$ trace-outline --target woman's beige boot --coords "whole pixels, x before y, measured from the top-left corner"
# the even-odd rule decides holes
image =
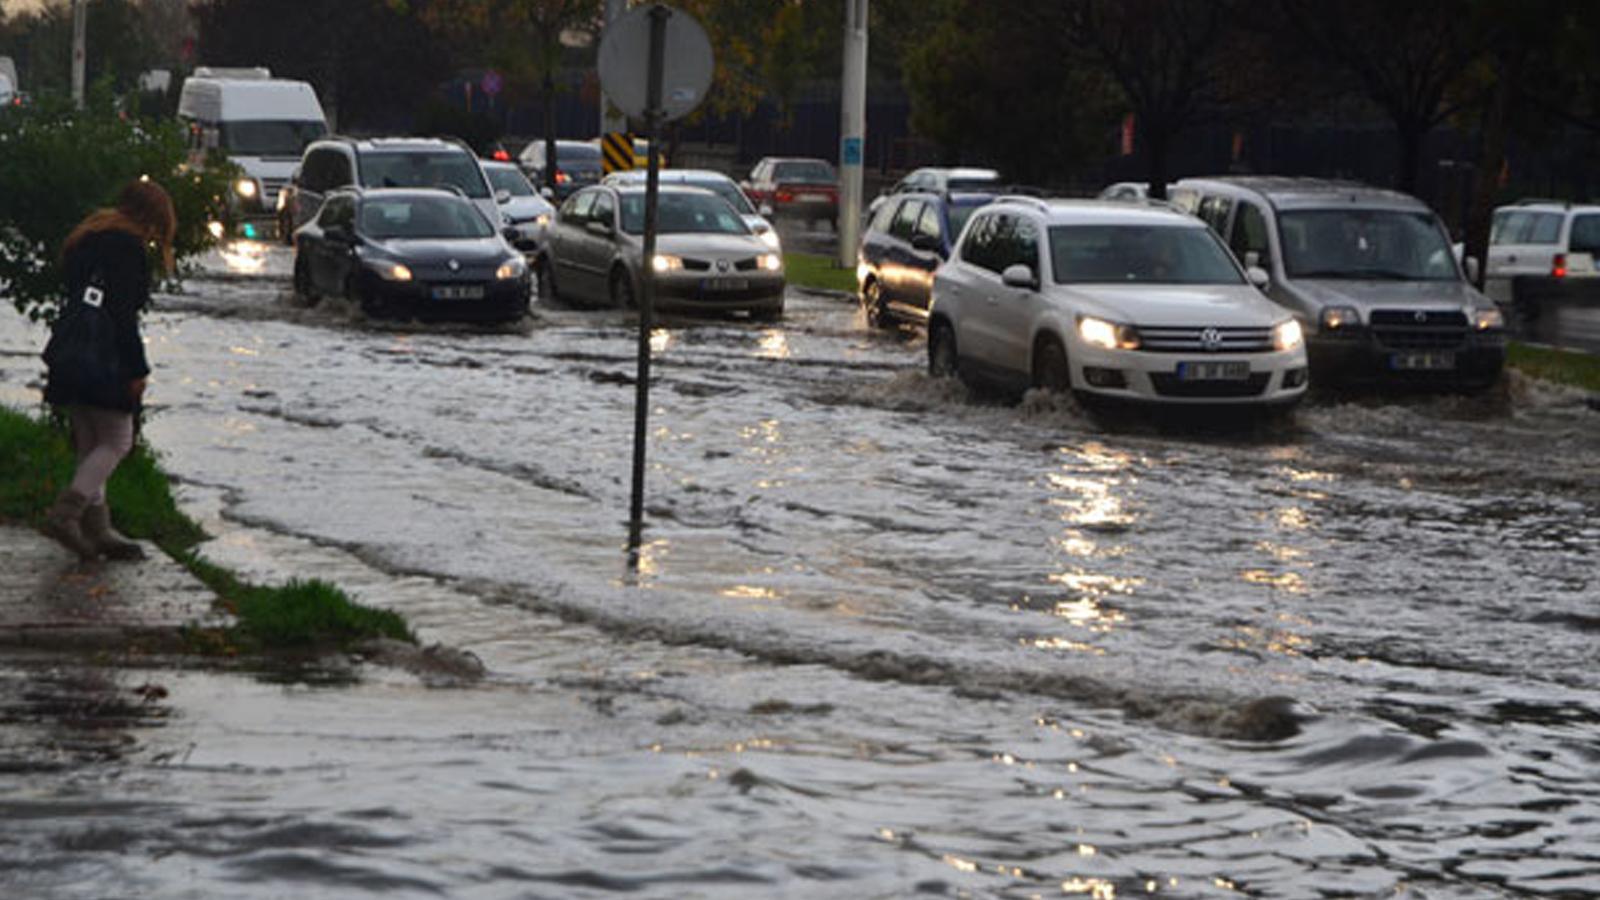
[[[60,494],[44,516],[43,531],[84,560],[92,560],[98,557],[100,550],[85,535],[82,529],[81,521],[89,504],[89,497],[69,487]]]
[[[142,560],[146,558],[145,550],[137,543],[130,540],[116,531],[112,525],[108,505],[104,503],[93,503],[87,506],[81,520],[81,531],[86,540],[109,560]]]

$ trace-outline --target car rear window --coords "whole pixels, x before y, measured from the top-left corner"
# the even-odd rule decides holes
[[[1559,240],[1562,216],[1555,213],[1540,213],[1528,211],[1511,211],[1496,214],[1491,233],[1491,244],[1556,244]]]
[[[1049,227],[1050,250],[1057,283],[1090,283],[1242,284],[1243,278],[1219,240],[1208,228],[1167,225],[1066,225]]]
[[[468,198],[489,198],[490,192],[476,159],[463,151],[396,151],[369,152],[363,155],[360,164],[363,186],[371,188],[394,187],[428,187],[451,186],[461,189]]]
[[[832,184],[836,178],[833,168],[824,161],[807,161],[805,162],[785,162],[777,163],[774,168],[774,180],[781,182]]]

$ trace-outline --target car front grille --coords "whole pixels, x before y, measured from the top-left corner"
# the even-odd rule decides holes
[[[1377,343],[1384,348],[1405,350],[1420,349],[1454,349],[1464,344],[1468,333],[1467,315],[1458,311],[1376,310],[1371,314],[1370,328]]]
[[[1141,350],[1159,353],[1207,353],[1211,352],[1234,353],[1266,352],[1273,349],[1271,329],[1258,327],[1218,327],[1214,328],[1137,326]],[[1215,340],[1214,346],[1207,341],[1208,336]]]
[[[1163,396],[1186,398],[1234,398],[1258,396],[1266,389],[1272,373],[1263,372],[1250,375],[1246,380],[1183,381],[1174,373],[1151,373],[1149,377],[1156,392]]]
[[[275,208],[279,194],[288,183],[288,178],[262,178],[263,201],[268,208]]]

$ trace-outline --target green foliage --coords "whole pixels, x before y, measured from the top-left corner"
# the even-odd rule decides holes
[[[180,257],[199,252],[212,242],[205,224],[220,213],[227,185],[236,169],[224,164],[209,166],[202,172],[185,171],[185,136],[177,122],[131,119],[115,111],[108,85],[101,83],[93,92],[84,110],[75,109],[67,98],[47,95],[29,106],[0,111],[0,256],[0,281],[9,285],[5,292],[19,311],[33,318],[47,318],[59,302],[63,285],[60,264],[62,242],[78,222],[96,208],[110,205],[125,183],[145,175],[162,184],[172,196],[180,219],[175,249]]]
[[[1537,347],[1513,341],[1508,350],[1508,364],[1530,376],[1554,382],[1573,386],[1600,393],[1600,356],[1578,352],[1545,347]]]
[[[837,260],[831,256],[803,253],[784,253],[786,279],[791,285],[810,288],[854,293],[857,288],[854,270],[839,267]]]
[[[240,621],[231,643],[262,649],[343,646],[378,636],[411,642],[416,640],[400,615],[355,604],[341,589],[322,581],[293,581],[278,587],[254,585],[201,557],[196,548],[207,538],[203,530],[177,508],[167,476],[161,472],[154,454],[142,444],[119,466],[106,489],[117,527],[132,537],[153,541],[217,593]],[[70,478],[74,467],[73,453],[62,423],[35,418],[0,406],[0,520],[38,523],[49,504]]]

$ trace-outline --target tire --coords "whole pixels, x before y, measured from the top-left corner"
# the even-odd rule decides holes
[[[293,291],[296,301],[302,305],[308,307],[314,306],[319,302],[320,298],[312,289],[307,265],[302,258],[297,258],[294,265],[293,280]]]
[[[928,350],[929,375],[936,378],[960,377],[960,370],[955,335],[952,328],[947,322],[937,321],[929,328]]]
[[[610,278],[610,298],[614,308],[626,310],[636,309],[636,303],[632,283],[625,268],[618,266],[612,270]]]
[[[866,317],[867,324],[870,328],[883,329],[889,327],[890,323],[887,309],[883,299],[881,284],[877,279],[869,279],[861,292],[861,301]]]
[[[1054,338],[1043,338],[1036,347],[1033,364],[1033,386],[1061,395],[1066,395],[1072,392],[1070,369],[1066,353],[1059,341]]]
[[[384,304],[361,289],[356,279],[352,278],[346,282],[345,296],[369,318],[380,318],[385,314],[386,308]]]

